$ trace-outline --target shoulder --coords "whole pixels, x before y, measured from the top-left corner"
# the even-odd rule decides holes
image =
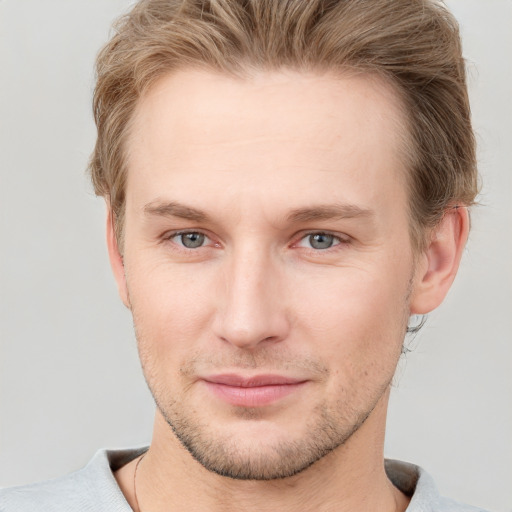
[[[484,509],[471,506],[446,498],[440,495],[432,478],[425,470],[415,465],[409,463],[393,460],[386,460],[385,466],[388,477],[397,488],[412,498],[406,512],[486,512]]]
[[[440,497],[437,510],[440,512],[488,512],[481,508],[476,507],[472,506],[449,499],[448,498]]]
[[[142,453],[145,449],[133,450],[99,450],[91,461],[82,469],[63,477],[39,483],[16,487],[0,489],[0,512],[72,512],[76,511],[85,512],[93,511],[127,512],[131,510],[118,486],[112,471],[123,465]]]

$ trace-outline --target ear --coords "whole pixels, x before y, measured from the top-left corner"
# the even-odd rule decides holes
[[[429,244],[419,259],[415,277],[415,285],[410,305],[410,314],[426,314],[439,306],[447,294],[456,275],[467,239],[469,231],[469,215],[467,207],[453,207],[446,211],[442,220],[434,230]]]
[[[130,303],[126,280],[123,258],[120,252],[114,228],[114,216],[109,201],[107,201],[106,235],[107,241],[107,245],[111,267],[116,281],[120,297],[126,307],[130,309]]]

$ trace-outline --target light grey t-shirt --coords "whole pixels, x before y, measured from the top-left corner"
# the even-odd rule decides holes
[[[66,476],[40,483],[0,490],[0,512],[132,512],[112,473],[117,469],[144,452],[147,448],[127,450],[100,450],[84,468]],[[431,477],[423,470],[415,465],[393,460],[386,460],[386,471],[393,484],[412,498],[406,512],[485,512],[483,510],[458,503],[440,496]]]

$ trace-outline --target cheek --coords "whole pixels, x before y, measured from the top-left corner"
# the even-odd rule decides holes
[[[329,361],[344,358],[347,361],[378,361],[389,357],[394,360],[400,351],[408,317],[408,277],[403,275],[396,276],[380,272],[370,272],[352,268],[353,269],[336,269],[323,279],[314,279],[315,286],[311,286],[309,280],[300,282],[296,287],[297,292],[294,309],[297,313],[296,322],[309,338],[318,340],[317,344]]]
[[[318,287],[311,291],[307,308],[303,308],[303,314],[307,321],[302,329],[306,343],[314,340],[315,345],[314,349],[322,360],[330,369],[331,377],[329,381],[327,395],[335,398],[335,402],[342,405],[342,410],[349,406],[358,411],[359,406],[367,403],[380,394],[389,384],[394,375],[401,352],[408,315],[406,306],[407,286],[399,283],[394,287],[387,286],[381,280],[371,278],[369,274],[357,273],[350,277],[346,273],[343,279],[331,279],[329,285],[329,293],[320,293]]]
[[[181,356],[193,350],[194,340],[199,340],[211,321],[211,302],[206,292],[209,287],[203,276],[196,272],[185,272],[179,268],[163,267],[157,264],[142,266],[135,263],[132,268],[137,268],[136,272],[127,271],[127,278],[133,317],[140,349],[151,349],[151,358],[157,361],[164,360],[168,363],[179,361]]]

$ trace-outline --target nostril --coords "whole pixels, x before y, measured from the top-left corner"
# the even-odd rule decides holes
[[[247,331],[249,330],[225,332],[228,330],[225,330],[223,334],[218,337],[224,342],[242,349],[251,349],[266,343],[277,343],[284,337],[279,335],[266,335],[263,333],[256,331]]]

